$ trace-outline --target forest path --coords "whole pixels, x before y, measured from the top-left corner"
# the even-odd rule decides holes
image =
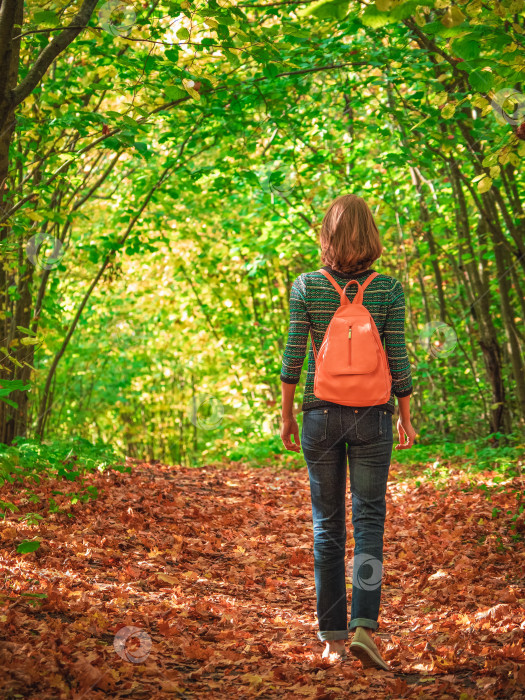
[[[0,638],[0,666],[5,669],[0,695],[6,698],[198,698],[253,697],[274,698],[522,698],[525,679],[523,581],[524,547],[510,537],[511,513],[517,507],[508,482],[503,490],[489,485],[491,501],[475,483],[469,491],[465,476],[451,468],[446,480],[405,477],[402,468],[392,464],[388,492],[382,603],[377,643],[394,672],[363,668],[352,656],[337,664],[319,660],[323,646],[316,638],[311,512],[306,468],[292,471],[276,467],[211,466],[200,469],[137,463],[130,474],[111,470],[88,478],[100,491],[99,498],[75,510],[75,519],[56,514],[39,523],[37,532],[44,542],[38,551],[20,556],[11,540],[20,535],[20,522],[14,527],[15,515],[0,526],[7,585],[0,612],[4,633]],[[348,506],[347,562],[352,556],[351,512]],[[486,472],[473,477],[480,485],[489,484],[493,474]],[[21,593],[47,595],[42,598],[19,597]],[[493,507],[502,509],[497,518],[492,518]]]

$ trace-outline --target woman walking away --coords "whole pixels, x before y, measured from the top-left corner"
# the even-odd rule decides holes
[[[300,452],[299,429],[293,410],[295,387],[299,381],[310,333],[314,346],[310,348],[303,402],[302,448],[308,469],[313,519],[314,563],[319,639],[327,642],[323,658],[335,653],[337,658],[346,656],[345,643],[351,630],[354,634],[349,649],[364,665],[390,670],[373,641],[373,632],[379,628],[386,490],[393,443],[392,416],[397,396],[399,409],[397,450],[411,448],[416,434],[410,419],[411,372],[404,337],[405,305],[403,286],[394,277],[374,271],[370,266],[381,256],[382,246],[372,213],[363,199],[354,195],[345,195],[334,200],[323,219],[320,236],[322,269],[300,274],[291,287],[289,335],[282,359],[282,439],[286,449]],[[351,619],[348,625],[345,574],[346,521],[345,502],[347,459],[349,467],[355,549],[351,564],[352,578]]]

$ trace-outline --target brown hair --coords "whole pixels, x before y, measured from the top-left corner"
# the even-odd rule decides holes
[[[346,273],[357,273],[365,271],[380,257],[383,249],[380,240],[378,230],[371,211],[365,201],[361,197],[351,194],[337,197],[331,204],[323,219],[320,234],[321,258],[323,263],[338,271]]]

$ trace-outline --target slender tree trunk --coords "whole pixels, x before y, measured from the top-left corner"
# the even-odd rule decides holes
[[[510,265],[506,263],[506,257],[503,245],[503,234],[497,235],[493,233],[494,247],[501,305],[501,314],[505,330],[510,347],[510,357],[516,392],[516,398],[519,408],[520,419],[525,422],[525,369],[523,355],[516,329],[514,318],[515,314],[512,308],[510,298],[509,269]],[[485,229],[485,221],[482,225]],[[487,200],[491,199],[487,195]]]
[[[465,289],[470,297],[470,310],[479,330],[479,342],[483,355],[488,379],[492,389],[492,399],[490,409],[490,432],[510,431],[510,413],[506,401],[501,358],[501,350],[497,337],[497,333],[493,322],[490,301],[490,287],[484,283],[477,265],[477,257],[474,251],[467,208],[464,194],[459,175],[459,169],[456,163],[452,163],[450,173],[455,195],[457,228],[466,240],[466,253],[468,261],[464,263],[464,273],[466,277]]]
[[[0,4],[0,219],[10,209],[12,201],[9,185],[10,152],[16,121],[11,95],[18,81],[20,46],[20,39],[13,40],[12,37],[19,34],[23,19],[23,0],[3,0]],[[12,235],[11,229],[7,222],[0,229],[0,252],[3,262],[0,266],[0,345],[5,346],[13,360],[7,356],[3,358],[0,368],[0,379],[9,380],[17,379],[18,360],[17,355],[21,355],[27,350],[24,346],[17,348],[11,347],[13,322],[13,305],[7,289],[17,281],[14,271],[9,273],[8,241]],[[25,411],[27,416],[27,399],[24,404],[16,408],[0,401],[0,443],[11,444],[22,421],[20,411]],[[20,400],[20,394],[9,397],[16,403]],[[15,327],[18,343],[23,334],[17,331]],[[30,290],[30,279],[25,279],[27,286]],[[25,298],[28,290],[24,288],[23,293]],[[21,433],[25,434],[25,425]]]
[[[85,0],[69,25],[56,34],[45,45],[19,83],[20,54],[24,1],[20,0],[0,0],[0,222],[0,250],[3,259],[7,260],[8,241],[12,236],[10,225],[10,212],[17,208],[13,206],[12,190],[9,186],[11,162],[10,155],[16,123],[16,110],[36,88],[51,65],[87,25],[99,0]],[[21,342],[27,332],[19,330],[18,326],[29,327],[30,323],[32,302],[31,287],[32,272],[27,269],[28,262],[24,260],[24,242],[13,241],[13,247],[19,250],[18,262],[19,280],[14,273],[10,276],[8,265],[0,265],[0,341],[7,349],[8,355],[4,357],[0,369],[0,380],[8,381],[17,380],[26,381],[29,377],[28,358],[33,358],[33,351]],[[26,435],[28,414],[28,397],[26,392],[16,391],[10,397],[17,408],[0,401],[0,442],[10,443],[16,435]],[[7,289],[16,283],[18,297],[14,313]]]

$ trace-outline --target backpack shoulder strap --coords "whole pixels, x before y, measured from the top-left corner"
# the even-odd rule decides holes
[[[362,304],[364,291],[368,285],[378,274],[375,270],[366,280],[362,285],[356,280],[350,280],[343,289],[339,285],[327,271],[321,268],[319,270],[332,284],[340,296],[341,304],[351,303],[346,296],[346,290],[349,285],[353,283],[357,284],[358,290],[352,302],[356,304]]]
[[[340,286],[329,273],[325,270],[321,268],[321,269],[317,270],[324,275],[331,283],[340,296],[342,292],[342,288]]]
[[[363,300],[363,294],[365,290],[368,285],[374,278],[378,276],[378,272],[373,272],[366,280],[363,284],[359,285],[358,283],[359,288],[357,293],[352,302],[358,304],[362,304]]]
[[[356,280],[351,280],[346,284],[341,297],[341,304],[363,304],[363,295],[364,291],[368,285],[378,274],[377,272],[373,272],[366,280],[362,285]],[[348,286],[353,283],[357,284],[358,289],[351,303],[346,295],[346,290]]]

